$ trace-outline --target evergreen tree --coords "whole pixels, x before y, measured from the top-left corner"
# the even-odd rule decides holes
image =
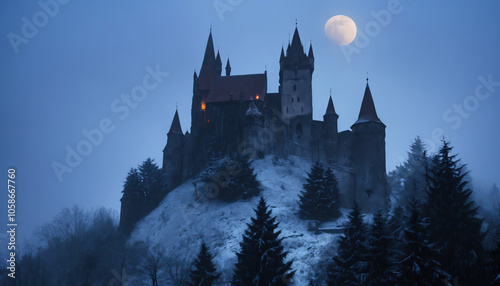
[[[439,255],[438,259],[442,264],[445,271],[457,278],[459,282],[470,285],[478,283],[483,277],[485,254],[482,246],[484,235],[481,231],[482,222],[477,216],[478,209],[470,198],[472,191],[467,187],[468,183],[464,178],[467,174],[464,170],[464,165],[460,166],[456,155],[450,155],[452,148],[445,140],[429,169],[427,182],[428,194],[425,211],[429,219],[429,232],[431,241],[435,242],[439,250]]]
[[[261,190],[261,186],[254,173],[254,170],[249,161],[248,156],[239,155],[236,159],[237,169],[232,172],[232,177],[229,182],[227,189],[225,193],[228,200],[235,200],[240,198],[247,199],[259,195]]]
[[[396,170],[390,172],[388,177],[394,193],[397,197],[400,205],[405,206],[411,198],[415,198],[421,200],[425,199],[425,166],[429,159],[427,155],[423,141],[417,136],[411,145],[407,160],[401,165],[396,167]]]
[[[417,200],[411,200],[408,205],[408,210],[409,214],[403,230],[404,234],[404,239],[402,245],[402,259],[395,263],[396,285],[441,285],[444,279],[450,281],[450,276],[440,268],[440,263],[436,260],[437,252],[434,245],[430,243],[426,231],[427,225],[422,218],[421,208]]]
[[[299,200],[300,213],[303,218],[310,218],[314,217],[316,206],[316,197],[318,192],[322,187],[324,179],[324,169],[321,163],[317,161],[311,168],[305,183],[303,187],[304,191],[299,195]]]
[[[212,286],[215,280],[219,278],[221,274],[216,272],[216,269],[212,261],[213,258],[209,252],[209,250],[204,242],[200,246],[200,251],[197,258],[194,262],[195,269],[191,271],[190,275],[191,279],[190,285],[195,286]]]
[[[391,239],[388,233],[387,222],[380,210],[376,212],[373,223],[368,239],[368,264],[369,274],[365,285],[371,285],[375,286],[382,285],[390,285],[390,282],[392,274],[390,270],[391,266],[394,261],[392,261],[392,252],[390,248],[391,244]]]
[[[261,186],[254,173],[253,168],[250,163],[247,156],[243,156],[239,155],[234,161],[227,157],[213,162],[211,164],[201,175],[202,179],[206,184],[206,186],[216,186],[217,190],[210,190],[215,194],[204,194],[211,198],[215,198],[223,201],[230,202],[242,199],[247,199],[259,195],[261,191]]]
[[[492,278],[491,285],[498,286],[500,286],[500,238],[498,239],[497,240],[497,245],[495,249],[491,250],[490,255],[490,263],[489,265]]]
[[[237,254],[238,259],[235,270],[232,283],[234,285],[257,285],[261,286],[276,285],[287,285],[287,280],[293,277],[294,272],[290,272],[291,270],[292,261],[285,262],[285,258],[288,253],[283,251],[282,240],[284,238],[279,238],[281,231],[277,231],[278,224],[275,217],[271,217],[271,212],[262,196],[255,210],[256,214],[256,218],[251,218],[251,222],[248,227],[243,236],[243,241],[240,245],[242,250]]]
[[[349,215],[349,220],[344,229],[344,235],[340,239],[338,247],[337,255],[333,257],[333,261],[328,270],[328,285],[365,285],[368,271],[366,236],[366,227],[363,222],[361,213],[357,203],[355,201],[353,209]]]
[[[138,168],[141,179],[141,188],[143,192],[150,210],[154,209],[161,201],[165,195],[162,190],[162,175],[161,170],[154,161],[153,159],[147,158]]]
[[[141,189],[141,177],[136,168],[131,168],[131,169],[127,175],[122,192],[123,193],[122,198],[123,199],[131,199],[137,201],[144,201],[145,197],[143,192]]]
[[[145,215],[146,205],[146,199],[141,187],[141,177],[137,169],[132,168],[127,175],[122,192],[121,205],[120,220],[119,229],[121,233],[128,234],[133,230],[133,225]]]
[[[299,196],[300,215],[304,218],[309,219],[313,219],[321,221],[327,221],[340,215],[339,207],[340,201],[340,196],[339,192],[338,181],[333,171],[329,168],[325,171],[320,163],[316,162],[312,167],[305,184],[304,185],[304,191]]]

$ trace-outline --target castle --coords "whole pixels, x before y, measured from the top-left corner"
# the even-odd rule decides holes
[[[174,116],[168,135],[167,143],[163,151],[163,170],[169,192],[205,167],[210,153],[216,149],[226,155],[246,154],[252,157],[274,154],[279,157],[294,155],[324,162],[336,172],[343,197],[342,205],[349,208],[355,199],[362,209],[369,211],[386,207],[389,188],[386,179],[385,142],[385,126],[377,115],[371,92],[367,81],[358,119],[349,130],[339,132],[337,123],[339,116],[336,112],[330,95],[323,121],[313,120],[312,113],[312,78],[315,60],[311,43],[307,56],[301,41],[296,27],[292,39],[286,50],[281,49],[278,93],[267,93],[267,71],[261,74],[231,75],[231,66],[228,58],[225,68],[225,75],[222,75],[222,61],[219,53],[215,54],[212,32],[210,31],[202,65],[198,75],[194,72],[190,132],[183,133],[181,127],[177,110]]]

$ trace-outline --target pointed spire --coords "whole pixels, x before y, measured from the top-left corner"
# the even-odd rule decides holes
[[[325,115],[337,115],[337,118],[339,116],[336,113],[333,103],[333,101],[331,96],[330,94],[329,100],[325,114]]]
[[[217,76],[220,76],[222,71],[222,63],[219,51],[217,52],[216,63],[216,72]]]
[[[211,30],[209,36],[207,43],[202,66],[203,66],[206,64],[210,64],[214,62],[215,58],[214,46],[213,41],[212,34]],[[201,75],[201,70],[200,73]]]
[[[314,56],[312,47],[312,43],[311,41],[308,55],[309,58],[314,58]]]
[[[171,125],[170,130],[168,133],[168,135],[173,134],[183,134],[182,131],[181,127],[178,113],[177,108]]]
[[[199,78],[198,77],[195,69],[193,77],[195,79]]]
[[[377,115],[374,103],[368,82],[368,78],[367,77],[367,82],[363,99],[358,119],[355,123],[360,123],[364,122],[369,121],[381,122]]]
[[[280,63],[285,57],[283,46],[282,47],[280,57]]]
[[[228,57],[227,63],[225,68],[226,72],[226,76],[230,76],[231,71],[231,67],[230,62]]]
[[[294,32],[291,44],[291,48],[295,49],[293,50],[298,50],[303,52],[303,48],[298,31],[298,28],[296,27]]]
[[[221,58],[220,55],[219,50],[218,50],[216,58],[216,63],[219,64],[219,63],[222,64],[221,62]]]
[[[209,36],[207,43],[204,57],[201,69],[199,75],[199,88],[203,90],[210,88],[217,74],[217,68],[215,55],[214,48],[213,40],[211,30]]]

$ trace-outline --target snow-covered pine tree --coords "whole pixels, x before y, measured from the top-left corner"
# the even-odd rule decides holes
[[[340,195],[338,181],[333,171],[329,168],[325,171],[321,163],[317,162],[312,166],[303,188],[305,188],[299,196],[299,200],[300,214],[302,218],[323,221],[327,221],[340,215],[339,207],[340,203]]]
[[[445,271],[458,279],[459,283],[470,285],[479,283],[484,275],[485,253],[482,246],[484,235],[481,231],[482,221],[477,216],[478,209],[471,197],[472,192],[468,187],[468,182],[463,178],[468,174],[464,170],[464,165],[460,165],[457,155],[451,155],[452,147],[450,147],[449,142],[443,141],[443,145],[429,168],[427,183],[428,195],[425,207],[425,213],[429,220],[429,232],[431,241],[435,242],[439,252],[439,259]]]
[[[261,189],[261,185],[254,174],[254,170],[249,161],[247,156],[240,155],[234,159],[227,157],[211,162],[207,169],[202,172],[200,176],[205,185],[204,191],[210,193],[204,194],[209,197],[227,202],[231,202],[260,195]]]
[[[367,257],[369,273],[365,285],[376,286],[391,285],[390,282],[393,275],[392,274],[391,267],[394,262],[393,258],[394,254],[392,249],[390,249],[392,239],[388,232],[387,221],[381,211],[377,211],[374,217],[373,223],[367,240],[368,242],[368,250]]]
[[[204,242],[201,245],[200,250],[197,257],[194,262],[194,269],[190,273],[191,282],[188,284],[194,286],[212,286],[214,282],[219,278],[221,274],[217,272],[215,266],[212,261],[213,257],[210,253],[208,248]]]
[[[236,159],[237,169],[233,172],[233,176],[230,180],[227,189],[228,200],[237,199],[247,199],[259,195],[261,190],[261,186],[254,173],[254,170],[249,161],[248,156],[239,155]]]
[[[291,269],[292,261],[285,262],[287,252],[283,251],[282,240],[284,238],[279,238],[281,231],[277,230],[278,224],[275,217],[271,217],[272,212],[269,208],[264,198],[262,196],[255,210],[256,218],[251,217],[251,222],[248,227],[243,236],[243,240],[240,244],[241,250],[237,255],[238,261],[236,264],[232,285],[242,285],[246,286],[251,285],[266,286],[273,285],[286,285],[293,275]]]
[[[366,236],[366,226],[364,225],[361,213],[357,203],[354,201],[354,208],[348,216],[349,220],[344,229],[344,234],[340,239],[336,256],[333,257],[333,260],[328,270],[328,285],[350,285],[354,286],[359,285],[365,285],[368,272]]]
[[[440,285],[445,281],[450,281],[451,277],[444,271],[440,268],[440,264],[436,259],[438,255],[434,245],[429,242],[427,232],[426,234],[427,225],[422,218],[422,213],[420,204],[417,200],[413,199],[408,203],[408,216],[404,228],[404,239],[402,243],[401,255],[401,259],[395,263],[395,279],[396,285]]]
[[[321,163],[317,161],[317,162],[313,164],[303,187],[304,190],[299,195],[299,200],[300,214],[303,218],[308,219],[313,219],[316,212],[317,202],[316,200],[318,191],[322,188],[325,179],[324,174],[324,169]]]
[[[325,221],[330,220],[339,216],[340,214],[339,208],[340,206],[340,194],[338,182],[337,178],[333,172],[332,168],[327,168],[325,172],[323,188],[318,192],[316,199],[318,203],[317,208],[317,219],[321,221]]]

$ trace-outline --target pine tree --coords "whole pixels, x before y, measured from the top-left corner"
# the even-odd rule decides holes
[[[138,168],[141,179],[141,189],[143,192],[150,210],[154,209],[161,201],[165,195],[162,190],[162,175],[161,170],[154,161],[153,159],[147,158]]]
[[[442,264],[445,271],[458,279],[459,283],[471,285],[481,281],[483,274],[485,255],[482,247],[484,235],[481,231],[482,222],[477,216],[478,209],[470,198],[472,191],[467,187],[468,183],[464,178],[467,174],[464,170],[465,165],[460,165],[456,155],[450,155],[452,148],[446,140],[429,168],[427,183],[428,195],[425,211],[429,219],[429,232],[431,241],[435,242],[440,251],[438,259]]]
[[[261,186],[254,173],[254,170],[249,161],[247,156],[240,156],[233,160],[227,157],[211,162],[209,166],[200,176],[207,186],[211,186],[218,190],[209,190],[214,194],[205,194],[206,196],[227,202],[231,202],[260,195],[261,190]]]
[[[411,198],[415,198],[421,200],[425,199],[425,166],[429,159],[427,155],[423,141],[417,136],[411,145],[407,160],[393,171],[389,172],[389,180],[401,206],[405,206]]]
[[[324,168],[320,162],[316,162],[311,168],[305,183],[303,187],[304,191],[299,195],[299,200],[300,213],[303,218],[310,218],[314,217],[315,210],[317,205],[315,200],[318,192],[322,187],[324,179]]]
[[[259,195],[261,190],[261,186],[254,173],[254,170],[249,161],[248,156],[239,155],[236,159],[237,169],[232,172],[233,173],[225,192],[228,201],[239,199],[247,199]]]
[[[338,181],[333,171],[329,168],[325,171],[320,163],[316,162],[312,167],[305,184],[304,185],[304,191],[299,196],[299,204],[301,216],[306,219],[313,219],[321,221],[327,221],[340,215],[339,207],[340,201],[340,196],[339,192]]]
[[[191,281],[190,285],[195,286],[212,286],[215,280],[219,278],[221,274],[216,272],[216,269],[212,261],[213,258],[210,253],[208,248],[204,242],[201,245],[199,253],[197,258],[194,262],[195,269],[190,272]]]
[[[271,212],[262,196],[255,210],[256,214],[256,218],[251,218],[251,222],[248,227],[243,236],[243,242],[240,243],[241,250],[237,255],[238,259],[235,270],[232,283],[234,285],[257,285],[261,286],[276,285],[286,285],[288,280],[292,278],[294,272],[291,272],[292,261],[285,262],[285,258],[288,253],[283,251],[282,242],[283,238],[278,238],[281,232],[276,230],[279,223],[276,222],[276,217],[271,217]]]
[[[377,211],[374,218],[373,224],[368,239],[368,264],[369,274],[367,277],[366,285],[371,285],[375,286],[382,285],[390,285],[391,276],[392,274],[390,269],[393,262],[392,259],[393,254],[390,248],[391,244],[391,238],[388,233],[387,222],[383,215],[382,211]]]
[[[146,213],[146,200],[141,184],[141,177],[137,169],[132,168],[127,175],[124,185],[122,193],[121,204],[120,221],[119,228],[120,232],[125,234],[129,234],[132,230],[135,223],[143,217]]]
[[[408,216],[404,228],[404,239],[402,243],[402,252],[401,259],[395,263],[395,279],[398,285],[441,285],[444,280],[450,281],[450,276],[440,268],[440,264],[436,259],[438,255],[434,245],[430,243],[426,231],[427,225],[422,218],[421,207],[418,201],[413,199],[408,203]]]
[[[489,266],[492,278],[491,285],[498,286],[500,286],[500,238],[498,238],[496,248],[490,251],[490,261]]]
[[[344,228],[344,236],[341,237],[339,242],[337,254],[333,259],[328,271],[328,285],[365,285],[368,271],[366,236],[366,227],[363,222],[361,213],[357,203],[355,201],[353,209],[348,217],[350,219]]]

